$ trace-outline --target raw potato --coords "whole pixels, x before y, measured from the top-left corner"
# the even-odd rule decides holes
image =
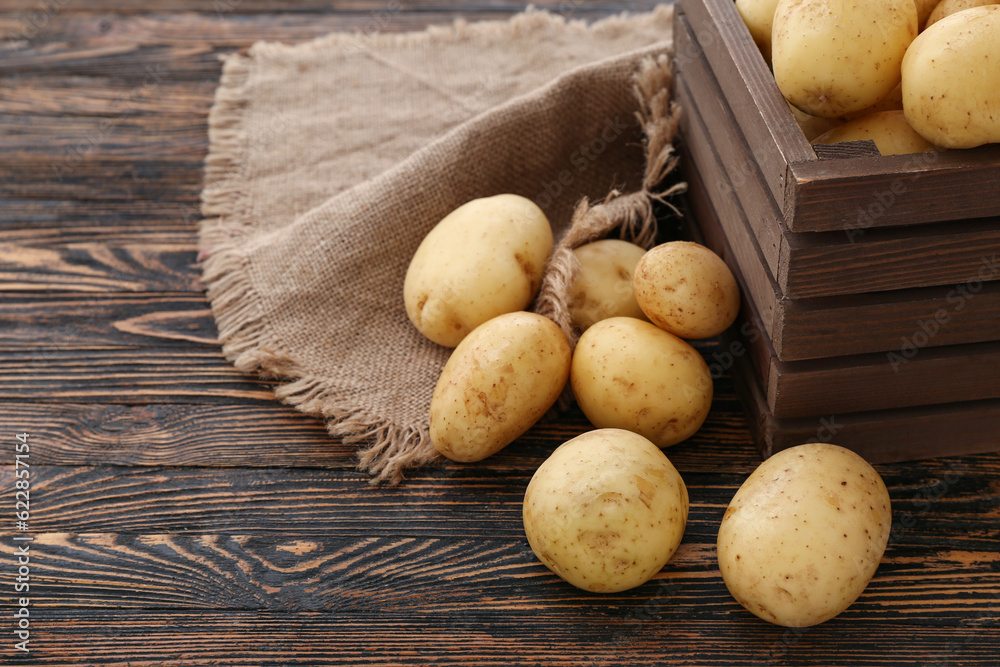
[[[633,294],[632,281],[635,266],[646,250],[639,245],[616,239],[604,239],[583,245],[573,251],[579,262],[580,267],[571,290],[569,306],[574,326],[584,331],[596,322],[610,317],[623,316],[646,319]]]
[[[676,241],[657,246],[646,253],[637,264],[633,281],[633,289],[639,305],[652,322],[664,330],[686,339],[698,339],[712,337],[724,331],[734,322],[740,307],[740,296],[737,282],[725,262],[711,250],[696,243]]]
[[[900,64],[908,46],[918,33],[917,10],[913,0],[779,0],[773,20],[772,45],[773,72],[779,89],[792,104],[811,115],[832,118],[861,110],[878,102],[900,81]]]
[[[975,7],[997,4],[996,0],[941,0],[928,15],[924,29],[932,25],[945,17],[963,10]]]
[[[771,61],[772,25],[775,10],[778,0],[736,0],[735,5],[754,41],[760,50],[765,61],[770,65]]]
[[[962,10],[935,23],[920,34],[907,51],[902,64],[903,109],[910,125],[929,142],[944,148],[970,148],[993,142],[1000,142],[1000,13],[1000,4]]]
[[[873,105],[861,111],[845,115],[842,119],[848,121],[863,117],[876,112],[896,110],[902,110],[902,92],[901,83],[896,86],[885,96]]]
[[[710,372],[702,356],[687,342],[647,322],[631,318],[618,317],[604,320],[592,326],[580,337],[573,355],[570,381],[577,403],[593,425],[599,428],[621,428],[640,434],[662,448],[681,442],[695,433],[707,417],[713,397],[713,384]]]
[[[449,459],[464,462],[478,461],[495,453],[509,444],[526,431],[552,406],[564,388],[569,376],[571,353],[569,342],[558,326],[543,316],[526,312],[503,314],[476,328],[458,345],[445,365],[432,397],[430,409],[430,439],[435,448]]]
[[[812,144],[827,144],[868,139],[873,140],[882,155],[892,155],[934,151],[937,149],[921,136],[910,126],[901,110],[879,112],[845,123],[816,138]]]
[[[404,282],[404,302],[408,317],[423,335],[442,346],[454,347],[475,327],[500,314],[523,310],[531,303],[539,289],[544,266],[552,249],[553,241],[550,224],[542,210],[528,199],[516,195],[505,194],[469,201],[444,218],[427,234],[411,260]]]
[[[526,490],[523,505],[523,519],[526,536],[534,553],[549,569],[572,585],[591,592],[617,592],[639,586],[661,570],[678,548],[684,533],[688,512],[688,494],[682,478],[663,452],[645,438],[624,430],[602,429],[585,433],[564,443],[537,469]]]
[[[874,574],[887,545],[891,523],[890,497],[880,476],[861,456],[839,446],[822,443],[810,443],[778,452],[762,463],[737,491],[723,517],[718,534],[717,549],[720,572],[731,594],[743,607],[764,620],[781,626],[804,627],[824,622],[848,608],[864,590]]]

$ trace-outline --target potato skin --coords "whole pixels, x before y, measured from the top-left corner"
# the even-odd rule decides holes
[[[642,435],[661,448],[677,444],[694,434],[702,425],[710,410],[713,394],[713,383],[709,369],[701,355],[685,341],[647,322],[631,318],[620,317],[602,320],[581,335],[573,355],[570,383],[578,405],[595,427],[626,429]]]
[[[918,15],[914,0],[848,0],[779,0],[773,20],[772,39],[772,63],[776,83],[787,100],[810,115],[831,118],[862,110],[878,102],[900,81],[900,63],[909,44],[918,35]]]
[[[495,453],[515,440],[543,416],[559,397],[568,379],[571,360],[571,349],[565,334],[550,320],[536,313],[516,312],[498,316],[474,329],[456,348],[446,363],[433,394],[430,407],[430,436],[432,444],[442,454],[453,461],[468,462],[481,460]]]
[[[909,125],[902,110],[874,112],[873,113],[840,125],[814,139],[811,144],[827,144],[868,139],[873,140],[882,155],[908,154],[922,152],[932,152],[938,149],[920,135]]]
[[[940,0],[927,15],[924,30],[947,16],[969,8],[997,4],[996,0]]]
[[[857,599],[872,578],[886,548],[891,528],[891,505],[887,490],[879,474],[861,457],[847,449],[827,443],[809,443],[778,452],[762,463],[737,491],[723,517],[718,533],[717,550],[721,574],[729,591],[742,606],[765,621],[788,627],[804,627],[821,623],[841,613]]]
[[[543,564],[570,584],[591,592],[617,592],[641,585],[662,569],[676,551],[683,537],[688,514],[688,494],[683,479],[662,451],[646,439],[627,430],[599,429],[582,434],[558,447],[535,472],[526,490],[523,505],[523,519],[526,536],[533,551]]]
[[[545,264],[552,250],[553,242],[551,227],[543,211],[528,199],[511,193],[469,201],[446,216],[426,235],[412,258],[404,280],[403,295],[407,316],[420,332],[435,343],[454,348],[474,327],[498,315],[526,309],[538,292]]]
[[[633,289],[637,302],[650,321],[662,329],[682,338],[697,339],[712,337],[724,331],[736,320],[740,306],[740,292],[735,278],[723,260],[708,248],[692,242],[675,241],[656,246],[646,253],[636,266],[633,281]]]
[[[918,36],[907,51],[902,63],[902,92],[904,113],[911,126],[928,141],[941,148],[969,148],[1000,141],[1000,53],[1000,4],[961,10],[936,22]]]
[[[735,0],[736,8],[747,27],[752,38],[760,50],[763,58],[770,66],[771,58],[772,26],[777,0]]]
[[[646,251],[642,246],[616,239],[603,239],[580,246],[573,251],[580,265],[570,295],[569,306],[574,326],[583,331],[598,321],[617,316],[624,316],[647,319],[634,297],[632,283],[635,266]]]

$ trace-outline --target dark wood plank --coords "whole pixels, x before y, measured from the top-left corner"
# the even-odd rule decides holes
[[[238,534],[251,525],[255,534],[336,535],[340,537],[369,537],[376,525],[379,537],[470,538],[486,535],[502,538],[522,536],[521,500],[534,468],[526,462],[539,459],[525,456],[520,467],[501,470],[489,464],[444,464],[413,472],[403,487],[372,487],[364,474],[349,470],[309,468],[219,468],[87,466],[41,466],[31,468],[31,527],[33,532],[114,533]],[[714,470],[689,469],[685,463],[700,452],[689,445],[672,458],[688,488],[691,504],[687,533],[693,540],[714,539],[719,515],[749,471],[716,464]],[[949,498],[948,511],[928,516],[927,537],[936,528],[959,539],[952,522],[987,519],[998,511],[994,477],[1000,462],[995,453],[960,463],[968,473],[963,479],[979,492]],[[944,470],[950,460],[942,458],[917,466],[879,467],[893,494],[906,493],[909,487]],[[850,448],[851,416],[830,415],[830,419],[813,421],[809,439],[823,439],[820,427],[835,431],[833,441]],[[920,426],[937,423],[934,433],[952,430],[957,422],[941,411],[925,411],[938,419],[915,420]],[[974,423],[952,437],[954,455],[962,454],[962,434],[975,428]],[[0,484],[13,489],[14,470],[1,468]],[[886,456],[871,456],[875,464],[886,460]],[[504,453],[515,457],[518,446]]]
[[[231,402],[220,404],[151,403],[135,405],[26,402],[4,402],[0,417],[0,432],[28,432],[37,444],[30,452],[34,465],[80,465],[224,467],[290,467],[353,468],[356,464],[355,447],[330,436],[320,418],[312,417],[275,402],[238,403],[235,398]]]
[[[1000,216],[922,225],[904,228],[888,228],[834,232],[782,233],[787,245],[787,261],[782,262],[777,279],[785,295],[791,298],[848,294],[918,287],[948,285],[980,280],[991,272],[983,273],[985,261],[989,267],[994,256],[1000,254]],[[991,280],[1000,279],[999,271]]]
[[[403,489],[370,486],[367,475],[353,471],[328,469],[166,468],[130,468],[111,466],[44,466],[31,469],[31,528],[37,532],[74,532],[220,534],[241,533],[250,525],[255,533],[368,537],[377,526],[378,535],[393,537],[521,537],[521,501],[533,470],[494,471],[485,466],[449,464],[411,473]],[[701,499],[690,510],[692,533],[714,530],[708,516],[727,503],[731,489],[743,476],[717,473],[699,476],[688,474],[688,492]],[[6,467],[0,470],[1,488],[13,488],[14,471]]]
[[[856,355],[815,360],[784,362],[778,358],[750,301],[745,299],[735,327],[727,333],[729,357],[748,355],[770,412],[776,418],[791,418],[968,401],[1000,397],[1000,378],[995,370],[1000,367],[1000,344],[995,342],[923,349],[914,344],[887,354]],[[916,341],[920,342],[926,333],[922,330]],[[934,332],[928,324],[925,331]]]
[[[997,428],[1000,423],[1000,400],[977,401],[844,414],[828,413],[811,417],[780,419],[772,414],[748,357],[735,358],[733,376],[747,413],[751,431],[761,453],[765,458],[775,452],[810,441],[830,442],[854,450],[872,462],[896,462],[997,451]]]
[[[82,234],[76,231],[41,230],[33,234],[0,232],[0,282],[6,292],[40,292],[66,291],[75,293],[86,292],[195,292],[203,289],[196,263],[197,241],[192,234],[163,234],[154,229],[140,234],[134,228],[128,239],[109,234],[102,240],[102,234]],[[5,318],[0,311],[0,320]]]
[[[391,667],[403,665],[477,665],[499,667],[512,664],[560,667],[594,667],[702,664],[735,667],[812,664],[830,655],[830,662],[885,666],[928,664],[927,660],[969,667],[993,667],[999,639],[996,621],[984,613],[963,624],[949,618],[914,622],[888,616],[871,626],[849,615],[814,628],[795,630],[767,626],[737,607],[711,608],[700,614],[697,602],[675,596],[669,583],[651,597],[646,610],[619,610],[603,605],[587,608],[571,621],[557,609],[531,616],[530,624],[515,610],[478,615],[463,607],[438,614],[265,613],[230,611],[220,613],[53,610],[39,626],[38,645],[29,665],[97,664],[118,667],[159,664],[168,655],[170,664],[187,667],[225,664],[230,666],[375,664]],[[694,636],[700,639],[698,649],[689,643]]]
[[[67,152],[54,160],[50,157],[26,157],[16,160],[9,158],[0,159],[0,196],[20,198],[63,198],[81,201],[129,201],[152,199],[162,196],[171,201],[197,201],[202,183],[202,160],[193,156],[173,159],[160,157],[108,156],[95,152]]]
[[[852,412],[1000,398],[1000,343],[984,343],[921,350],[915,347],[897,353],[869,355],[811,362],[791,362],[787,364],[775,359],[766,386],[768,404],[775,417],[788,418],[830,413]]]
[[[90,295],[81,293],[32,295],[8,295],[0,312],[0,350],[29,350],[35,347],[46,347],[68,350],[124,350],[144,347],[162,352],[172,349],[194,353],[219,352],[215,323],[203,294],[169,294],[160,292],[152,294]]]
[[[170,234],[169,240],[176,243],[189,242],[196,238],[198,222],[201,218],[198,196],[169,197],[165,187],[163,196],[144,200],[101,200],[8,197],[0,209],[0,238],[4,243],[19,244],[30,244],[38,238],[54,243],[72,243],[102,241],[149,239],[152,243],[164,239],[160,234]]]
[[[524,538],[470,539],[374,536],[347,538],[324,535],[181,535],[169,534],[45,533],[35,535],[30,547],[39,560],[34,572],[39,583],[31,589],[34,608],[147,609],[231,609],[283,611],[389,612],[432,613],[472,606],[481,612],[509,610],[513,605],[526,612],[538,613],[556,605],[578,602],[581,595],[600,605],[612,599],[623,608],[639,609],[647,600],[638,590],[611,596],[588,594],[561,583],[534,555]],[[657,579],[645,585],[647,593],[666,582],[689,589],[686,595],[703,595],[707,602],[727,604],[716,580],[704,577],[704,563],[712,557],[707,543],[685,543]],[[0,545],[0,555],[8,560],[17,549],[8,541]]]
[[[832,159],[792,165],[793,190],[785,204],[785,221],[791,231],[834,231],[847,232],[885,226],[906,225],[1000,215],[1000,146],[994,144],[972,149],[840,160]]]
[[[518,610],[535,614],[583,603],[624,615],[640,612],[652,596],[668,586],[675,604],[685,606],[700,601],[702,615],[727,612],[734,605],[714,567],[714,545],[709,534],[686,539],[660,573],[638,589],[614,594],[585,593],[563,583],[538,561],[523,537],[474,539],[369,536],[348,538],[319,535],[212,535],[73,533],[36,533],[29,547],[36,560],[32,593],[33,609],[156,610],[257,610],[274,612],[399,613],[437,614],[472,607],[480,614]],[[942,616],[955,613],[989,614],[989,597],[1000,594],[1000,580],[992,570],[1000,559],[992,549],[995,533],[966,539],[954,545],[963,551],[938,554],[914,537],[920,529],[911,524],[911,531],[898,531],[870,586],[847,614],[869,620],[892,602],[897,617],[912,622],[938,622]],[[17,547],[7,541],[0,543],[0,556],[14,559]],[[948,586],[963,587],[967,595],[942,597]],[[962,473],[957,468],[946,474],[955,486]],[[933,501],[948,502],[945,493]],[[900,501],[907,508],[917,503]]]
[[[272,468],[293,467],[353,469],[356,465],[355,446],[329,436],[320,418],[305,415],[275,402],[241,402],[235,396],[228,402],[187,404],[150,402],[138,405],[62,403],[5,401],[0,412],[0,429],[4,432],[29,432],[38,443],[30,455],[35,465],[150,467],[154,466]],[[746,473],[759,463],[729,376],[717,379],[712,411],[700,430],[687,441],[668,450],[669,457],[685,470],[705,473],[719,470]],[[502,452],[476,465],[476,469],[497,472],[534,470],[557,445],[592,428],[578,408],[570,407],[566,411],[548,416]],[[723,373],[732,366],[723,356],[708,360]]]

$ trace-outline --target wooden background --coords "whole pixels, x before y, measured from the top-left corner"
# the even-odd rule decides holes
[[[400,488],[374,488],[355,470],[352,448],[330,440],[321,423],[274,402],[270,386],[233,370],[221,355],[195,261],[202,162],[207,149],[206,118],[220,71],[219,56],[263,39],[297,41],[336,30],[403,31],[452,20],[505,17],[523,6],[506,0],[485,0],[469,5],[443,0],[305,0],[284,4],[254,0],[203,1],[0,0],[0,498],[0,664],[85,665],[653,665],[999,665],[1000,648],[1000,454],[878,466],[892,494],[895,528],[883,564],[862,598],[840,617],[818,627],[794,631],[768,625],[743,610],[729,596],[716,567],[714,543],[718,522],[734,491],[759,461],[728,376],[720,378],[710,420],[696,437],[668,452],[688,484],[692,505],[685,539],[675,557],[655,579],[632,592],[590,595],[562,583],[535,560],[522,533],[519,504],[532,471],[556,444],[588,428],[579,413],[541,427],[488,462],[419,470]],[[15,651],[15,535],[30,536],[30,654]],[[14,531],[14,448],[20,432],[30,433],[30,531]],[[650,4],[555,0],[538,4],[583,20]],[[704,344],[707,358],[728,368],[717,347]]]

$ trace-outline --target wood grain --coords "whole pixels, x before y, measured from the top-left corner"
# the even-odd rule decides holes
[[[0,137],[0,249],[0,490],[13,488],[9,433],[31,433],[31,512],[32,562],[32,652],[26,658],[0,645],[0,664],[105,665],[649,665],[945,664],[993,667],[1000,647],[997,570],[1000,454],[878,465],[892,495],[896,528],[885,560],[864,596],[837,620],[804,631],[773,627],[745,613],[727,592],[713,555],[718,522],[735,490],[760,461],[730,376],[734,366],[718,341],[698,341],[697,348],[718,372],[711,416],[695,437],[666,451],[688,483],[692,510],[682,546],[666,569],[637,590],[606,596],[585,593],[560,582],[532,556],[521,527],[520,500],[530,475],[556,445],[591,427],[577,409],[543,422],[498,455],[476,465],[442,464],[418,470],[398,488],[374,488],[355,470],[354,445],[331,439],[321,421],[274,402],[269,385],[234,371],[222,357],[200,285],[195,255],[204,125],[220,69],[218,55],[245,49],[257,38],[300,41],[333,29],[360,30],[390,14],[386,32],[459,18],[500,18],[524,8],[506,0],[466,3],[421,0],[275,3],[250,0],[136,2],[0,0],[1,73],[0,117],[10,130]],[[541,5],[570,17],[588,19],[652,3],[542,1]],[[5,524],[0,541],[0,602],[11,612],[14,535]],[[76,146],[82,158],[56,174]],[[159,65],[157,89],[141,88]]]
[[[683,606],[702,601],[702,613],[715,614],[735,607],[716,571],[703,566],[716,557],[714,543],[696,538],[685,540],[667,567],[640,589],[605,595],[581,592],[563,583],[536,559],[525,539],[479,539],[407,537],[333,537],[325,535],[202,535],[87,533],[44,533],[36,535],[30,549],[38,555],[37,585],[32,587],[34,605],[38,610],[84,608],[98,609],[223,610],[236,608],[274,612],[401,613],[441,614],[475,607],[480,614],[509,612],[544,613],[554,606],[585,603],[602,609],[612,605],[620,615],[638,612],[661,587],[669,587],[674,603]],[[1000,558],[990,548],[990,535],[962,540],[959,551],[936,553],[900,533],[879,568],[876,579],[858,602],[855,612],[883,608],[890,599],[900,618],[934,620],[932,615],[962,612],[989,613],[980,600],[1000,594],[991,572]],[[942,602],[933,613],[924,602],[961,581],[970,595]],[[14,555],[14,547],[3,547],[0,554],[8,558]]]
[[[825,412],[816,416],[782,419],[774,416],[747,357],[738,357],[734,363],[734,382],[746,407],[751,431],[761,453],[765,458],[778,451],[810,441],[829,441],[857,452],[871,462],[893,462],[929,459],[942,456],[996,452],[998,447],[997,430],[1000,419],[1000,400],[971,401],[878,411],[843,413]]]

